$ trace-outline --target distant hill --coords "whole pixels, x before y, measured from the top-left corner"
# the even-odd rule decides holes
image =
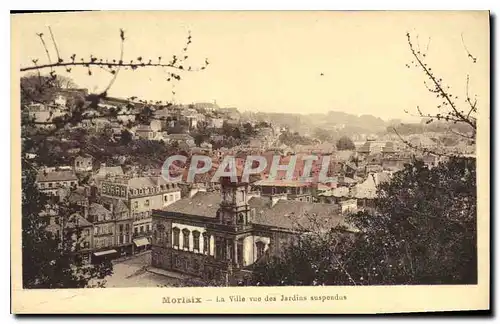
[[[276,125],[287,127],[292,131],[296,131],[301,133],[308,132],[316,128],[323,128],[327,130],[334,130],[340,133],[377,133],[385,130],[389,124],[380,118],[367,114],[359,116],[343,112],[335,111],[331,111],[325,114],[295,114],[287,113],[245,112],[242,116],[262,121],[266,121]]]

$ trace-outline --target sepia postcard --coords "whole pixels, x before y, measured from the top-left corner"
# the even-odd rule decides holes
[[[12,128],[11,264],[12,314],[72,313],[197,314],[367,314],[477,310],[489,310],[490,257],[490,15],[488,11],[92,11],[74,12],[11,14]]]

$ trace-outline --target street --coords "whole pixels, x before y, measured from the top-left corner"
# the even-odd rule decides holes
[[[170,278],[166,276],[153,273],[147,271],[146,268],[150,266],[151,262],[151,252],[147,252],[134,256],[129,259],[122,261],[117,261],[113,267],[113,275],[105,278],[106,282],[105,287],[110,288],[139,287],[147,287],[170,286],[179,281],[178,279]]]

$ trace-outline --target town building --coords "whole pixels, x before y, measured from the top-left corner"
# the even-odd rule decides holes
[[[38,173],[36,179],[36,183],[40,191],[46,194],[56,196],[58,193],[58,189],[76,187],[78,183],[78,179],[76,175],[73,171],[65,170],[57,170],[51,171],[43,170]]]
[[[113,213],[102,205],[97,203],[91,203],[88,214],[88,219],[93,225],[93,244],[92,248],[93,252],[93,260],[97,261],[103,258],[113,258],[118,256],[118,251],[114,249],[115,243],[115,230],[116,224]]]
[[[312,183],[304,182],[297,180],[274,180],[264,179],[254,182],[252,185],[253,188],[260,191],[261,196],[266,196],[268,197],[280,195],[286,197],[286,199],[300,201],[308,202],[312,202],[314,194],[315,188]]]
[[[75,172],[91,172],[93,168],[93,158],[90,156],[77,156],[75,159],[74,164],[74,168]]]
[[[249,195],[249,184],[240,182],[235,183],[223,178],[221,185],[222,189],[221,193],[199,192],[190,198],[183,199],[161,210],[153,210],[153,231],[152,266],[171,271],[179,272],[208,280],[215,280],[230,285],[235,284],[251,274],[253,266],[267,257],[280,254],[297,235],[314,229],[314,224],[321,224],[323,229],[332,229],[345,223],[340,207],[329,204],[310,203],[277,199]]]
[[[134,253],[133,234],[133,218],[130,213],[130,211],[124,199],[120,199],[105,197],[99,197],[99,203],[101,204],[107,209],[111,211],[113,219],[115,220],[115,242],[114,247],[117,251],[119,255],[128,255]]]
[[[158,209],[168,206],[181,198],[181,192],[179,186],[175,183],[168,183],[162,176],[145,176],[141,177],[121,176],[111,176],[101,182],[101,186],[100,193],[104,197],[119,199],[123,200],[130,211],[130,215],[133,220],[132,226],[134,249],[135,252],[143,250],[149,247],[152,230],[152,221],[151,210]],[[126,222],[124,222],[124,228],[126,228]]]

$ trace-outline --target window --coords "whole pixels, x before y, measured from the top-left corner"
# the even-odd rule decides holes
[[[150,226],[148,223],[146,226],[146,232],[149,232],[150,230]]]
[[[218,259],[223,259],[226,257],[225,254],[225,241],[221,238],[216,238],[215,249],[215,257]]]
[[[137,234],[138,234],[138,227],[135,227],[134,229],[134,233]]]
[[[185,249],[189,249],[189,237],[190,231],[187,229],[185,229],[182,231],[183,235],[183,248]]]
[[[128,234],[129,230],[129,224],[126,224],[125,226],[125,230]]]
[[[119,244],[123,244],[123,236],[121,235],[119,235]]]
[[[257,259],[260,259],[264,254],[265,247],[265,243],[264,243],[260,241],[256,243],[257,253]]]
[[[150,203],[148,198],[147,200],[145,200],[144,206],[147,207],[149,207]]]
[[[108,228],[108,233],[113,233],[113,225],[109,225]]]
[[[192,232],[193,238],[193,250],[199,252],[200,250],[200,232],[198,231],[194,231]]]
[[[244,222],[244,217],[243,213],[240,213],[238,216],[238,223],[243,224]]]
[[[143,233],[144,231],[144,226],[140,226],[140,233]]]
[[[180,239],[180,232],[179,228],[173,228],[173,246],[178,247],[179,247]]]
[[[165,202],[168,202],[168,195],[164,195],[164,197],[163,197]]]
[[[137,210],[138,206],[138,201],[135,201],[134,204],[134,208],[136,208]]]
[[[51,188],[53,187],[53,183],[48,183],[48,187]]]
[[[205,233],[203,233],[203,251],[205,254],[209,254],[210,248],[209,243],[210,245],[209,236]]]

